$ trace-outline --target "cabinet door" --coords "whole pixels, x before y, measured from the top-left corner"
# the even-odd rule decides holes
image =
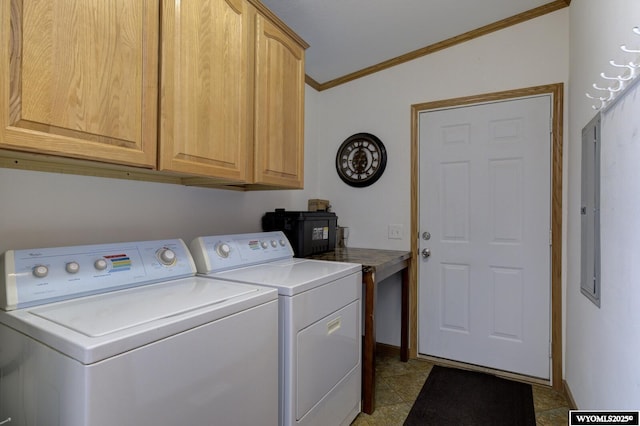
[[[254,183],[292,188],[303,188],[304,146],[304,49],[268,19],[259,14],[256,18],[256,61],[254,149],[255,150]]]
[[[0,148],[49,154],[154,168],[156,162],[157,94],[157,50],[159,11],[158,0],[2,0],[0,7]]]
[[[160,168],[189,174],[223,178],[232,181],[244,182],[247,178],[250,109],[248,105],[249,33],[248,4],[243,0],[182,0],[163,2],[161,86]]]

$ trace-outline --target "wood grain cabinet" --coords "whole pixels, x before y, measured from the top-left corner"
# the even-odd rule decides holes
[[[299,188],[303,186],[304,50],[308,46],[257,0],[2,0],[0,9],[0,149],[109,163],[113,165],[151,169],[155,175],[171,176],[186,184],[225,185],[250,189],[273,188]],[[79,173],[87,173],[86,165]]]
[[[302,188],[303,184],[304,150],[304,72],[304,47],[293,39],[266,17],[258,13],[255,20],[256,34],[255,130],[254,143],[255,155],[254,182],[260,184],[296,188]]]
[[[251,17],[249,4],[243,0],[190,0],[186,1],[167,1],[163,3],[162,20],[161,63],[160,140],[159,169],[210,177],[217,177],[239,182],[249,182],[249,164],[251,127],[251,48],[253,44],[250,37]]]
[[[158,0],[125,1],[85,0],[3,0],[0,4],[0,148],[154,168],[156,163],[157,131],[158,20],[159,8]]]
[[[276,19],[261,5],[244,0],[191,0],[187,2],[166,2],[163,7],[161,84],[160,169],[211,177],[218,177],[255,187],[301,188],[303,184],[304,62],[305,44],[274,23]]]

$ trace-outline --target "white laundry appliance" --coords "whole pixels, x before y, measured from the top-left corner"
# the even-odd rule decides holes
[[[360,411],[361,403],[361,298],[362,278],[361,265],[293,258],[293,250],[284,233],[278,231],[258,233],[199,237],[191,242],[190,247],[199,273],[212,278],[277,288],[279,295],[280,353],[280,425],[316,425],[320,426],[350,424]]]
[[[278,399],[275,390],[278,385],[278,308],[277,291],[264,287],[195,277],[195,265],[187,247],[181,239],[8,251],[0,257],[0,423],[7,426],[145,426],[278,425]]]

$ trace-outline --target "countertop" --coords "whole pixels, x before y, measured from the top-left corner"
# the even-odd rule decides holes
[[[328,252],[307,256],[311,259],[355,263],[363,265],[364,272],[372,271],[378,275],[377,279],[381,281],[385,277],[399,270],[393,267],[405,263],[411,256],[411,252],[407,251],[347,247],[345,248],[337,248]]]

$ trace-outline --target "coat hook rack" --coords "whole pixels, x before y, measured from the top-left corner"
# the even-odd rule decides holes
[[[614,60],[609,61],[611,66],[618,68],[627,68],[629,71],[629,75],[625,76],[621,75],[615,78],[621,81],[629,81],[636,77],[636,70],[640,65],[633,62],[629,62],[628,64],[617,64]],[[604,73],[601,73],[601,77],[602,75],[604,79]]]
[[[640,50],[632,49],[629,48],[625,45],[621,45],[620,48],[623,51],[629,53],[640,53]]]
[[[617,76],[610,76],[603,72],[600,73],[600,77],[611,84],[606,87],[602,87],[595,83],[591,86],[597,91],[604,92],[604,96],[594,96],[586,92],[586,97],[600,103],[592,106],[593,110],[602,110],[613,103],[614,100],[622,95],[625,91],[631,87],[632,83],[638,76],[637,70],[640,70],[640,63],[637,63],[637,57],[633,60],[622,64],[617,63],[613,60],[609,60],[609,65],[621,71]],[[623,44],[619,47],[623,52],[631,54],[639,54],[640,50],[632,49]],[[632,32],[636,35],[640,36],[640,26],[632,27]]]

